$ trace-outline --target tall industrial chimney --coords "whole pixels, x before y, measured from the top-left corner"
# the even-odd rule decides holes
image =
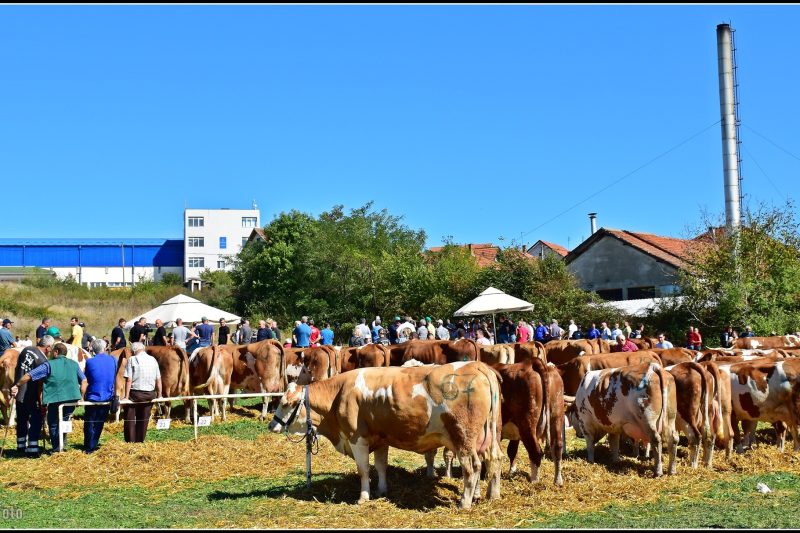
[[[590,221],[591,227],[591,231],[590,235],[593,235],[596,231],[596,215],[598,214],[593,212],[588,214]]]
[[[733,33],[729,24],[718,24],[717,29],[718,63],[720,99],[723,157],[726,227],[729,232],[739,227],[741,220],[741,206],[738,137],[738,121],[734,59]]]

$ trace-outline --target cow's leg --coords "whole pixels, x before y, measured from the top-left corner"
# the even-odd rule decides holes
[[[800,442],[798,438],[799,433],[797,424],[793,421],[787,426],[791,434],[793,442],[793,451],[800,451]]]
[[[608,435],[608,440],[612,457],[611,458],[612,463],[616,463],[619,462],[620,448],[620,441],[621,435],[617,433]]]
[[[481,499],[481,489],[480,485],[482,468],[483,465],[481,460],[477,453],[473,453],[472,458],[474,487],[473,498],[473,503],[478,503]]]
[[[684,429],[688,441],[690,462],[691,464],[691,468],[697,468],[699,460],[699,443],[700,439],[698,434],[693,427],[687,424]]]
[[[228,404],[228,398],[224,398],[222,401],[222,420],[225,421],[227,420],[226,415]],[[224,385],[223,390],[224,390],[224,394],[229,394],[230,388],[230,383]]]
[[[362,504],[370,499],[369,488],[369,448],[368,443],[359,437],[356,442],[351,444],[352,453],[357,465],[358,472],[360,479],[361,492],[358,503]]]
[[[714,433],[709,426],[707,432],[704,427],[704,430],[702,438],[703,456],[703,461],[704,465],[708,468],[712,467],[714,447]]]
[[[424,455],[426,462],[426,475],[430,478],[434,478],[435,476],[434,462],[435,460],[436,449],[429,451],[425,452]]]
[[[444,477],[449,479],[453,477],[452,474],[452,468],[454,457],[454,453],[446,447],[443,450],[443,458],[445,465],[445,470]]]
[[[7,425],[10,427],[16,427],[16,400],[11,407],[9,415],[9,421]]]
[[[510,462],[510,467],[509,474],[512,475],[517,471],[516,461],[520,440],[510,440],[507,449],[507,454],[509,458]]]
[[[743,446],[747,448],[751,448],[755,443],[755,430],[757,425],[757,421],[747,420],[742,420],[741,423],[743,436],[742,440]]]
[[[460,503],[460,507],[463,509],[470,509],[473,501],[473,495],[475,491],[475,483],[477,479],[473,472],[472,455],[471,453],[462,451],[458,455],[462,470],[462,476],[464,484],[464,489]]]
[[[779,451],[782,452],[784,451],[787,428],[786,424],[780,421],[776,421],[773,425],[775,429],[778,441]]]
[[[655,465],[654,470],[656,478],[663,475],[663,464],[662,457],[663,445],[663,441],[662,436],[653,430],[651,433],[650,440],[653,444],[653,451],[655,455]],[[648,445],[651,443],[649,441]]]
[[[262,410],[260,418],[261,422],[262,421],[266,420],[268,415],[269,397],[263,397]],[[267,392],[263,385],[264,384],[260,384],[260,389],[262,393]]]
[[[594,463],[594,458],[595,444],[596,440],[593,434],[589,432],[585,432],[585,438],[587,454],[587,461],[590,463]]]
[[[531,470],[530,479],[531,483],[535,483],[539,481],[539,470],[543,455],[544,455],[540,444],[535,435],[535,428],[527,427],[520,427],[519,430],[520,436],[530,459],[531,465]]]
[[[676,472],[676,466],[677,446],[679,438],[679,435],[673,424],[667,424],[667,433],[666,437],[667,441],[667,446],[669,457],[668,474],[673,476]]]
[[[731,421],[733,440],[737,454],[742,454],[744,451],[743,435],[741,434],[739,421],[734,412],[731,415]]]
[[[388,453],[389,449],[388,445],[375,450],[374,453],[375,460],[374,461],[378,476],[378,497],[386,496],[388,492],[387,483]]]

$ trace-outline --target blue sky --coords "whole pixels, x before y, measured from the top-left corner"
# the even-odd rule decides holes
[[[281,211],[299,209],[315,215],[340,203],[351,209],[372,200],[416,229],[425,229],[431,247],[449,235],[457,242],[529,243],[542,239],[573,248],[589,235],[588,211],[598,212],[598,226],[684,237],[703,212],[721,213],[724,206],[715,25],[729,21],[736,31],[744,188],[747,201],[777,203],[794,196],[800,167],[800,131],[797,110],[800,6],[199,6],[192,6],[1,6],[0,13],[0,171],[4,177],[6,202],[0,218],[3,237],[36,238],[182,237],[183,208],[248,208],[255,198],[265,224]],[[698,133],[694,138],[601,193],[604,188]]]

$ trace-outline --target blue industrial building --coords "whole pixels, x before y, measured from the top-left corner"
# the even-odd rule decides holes
[[[184,260],[184,239],[145,239],[141,238],[121,239],[22,239],[1,238],[0,243],[0,267],[37,267],[52,270],[61,277],[71,274],[82,283],[92,286],[105,285],[115,286],[130,285],[142,278],[158,280],[164,272],[175,272],[182,275]]]

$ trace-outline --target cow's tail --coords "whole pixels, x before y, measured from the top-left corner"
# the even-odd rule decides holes
[[[198,389],[202,387],[210,394],[212,390],[211,385],[217,378],[219,374],[216,364],[218,357],[218,345],[211,345],[212,351],[211,359],[209,367],[210,368],[209,375],[205,384],[197,387]]]
[[[661,386],[661,399],[662,403],[660,412],[657,420],[656,429],[658,435],[662,435],[666,417],[667,417],[667,409],[669,397],[668,396],[668,390],[666,374],[668,373],[659,363],[651,363],[649,367],[649,371],[653,371],[658,375]]]
[[[280,342],[275,343],[279,349],[280,365],[280,370],[282,378],[283,384],[283,391],[286,391],[288,388],[288,377],[286,372],[286,368],[287,364],[285,350],[283,346]]]
[[[484,443],[480,448],[486,447],[484,458],[486,459],[486,479],[491,479],[501,467],[502,454],[500,444],[500,434],[502,425],[501,412],[501,394],[500,383],[502,378],[496,370],[486,365],[482,365],[484,369],[483,373],[488,380],[490,393],[490,403],[489,416],[485,424],[484,431]]]
[[[701,378],[701,391],[702,413],[702,429],[703,435],[710,435],[709,406],[709,385],[707,375],[703,367],[694,362],[687,363],[689,367],[699,373]]]
[[[548,398],[550,377],[546,365],[540,360],[535,358],[531,360],[531,367],[540,375],[542,386],[542,398],[539,422],[538,426],[536,430],[537,436],[546,434],[547,428],[547,422],[549,419],[549,403]]]
[[[190,377],[188,356],[185,350],[179,346],[174,346],[178,353],[182,375],[181,378],[182,390],[181,395],[190,395]]]
[[[711,391],[711,403],[716,399],[717,406],[713,408],[713,417],[720,421],[720,427],[722,427],[722,400],[720,397],[720,382],[721,378],[718,367],[712,363],[707,365],[701,365],[708,373],[711,377],[712,386]]]

